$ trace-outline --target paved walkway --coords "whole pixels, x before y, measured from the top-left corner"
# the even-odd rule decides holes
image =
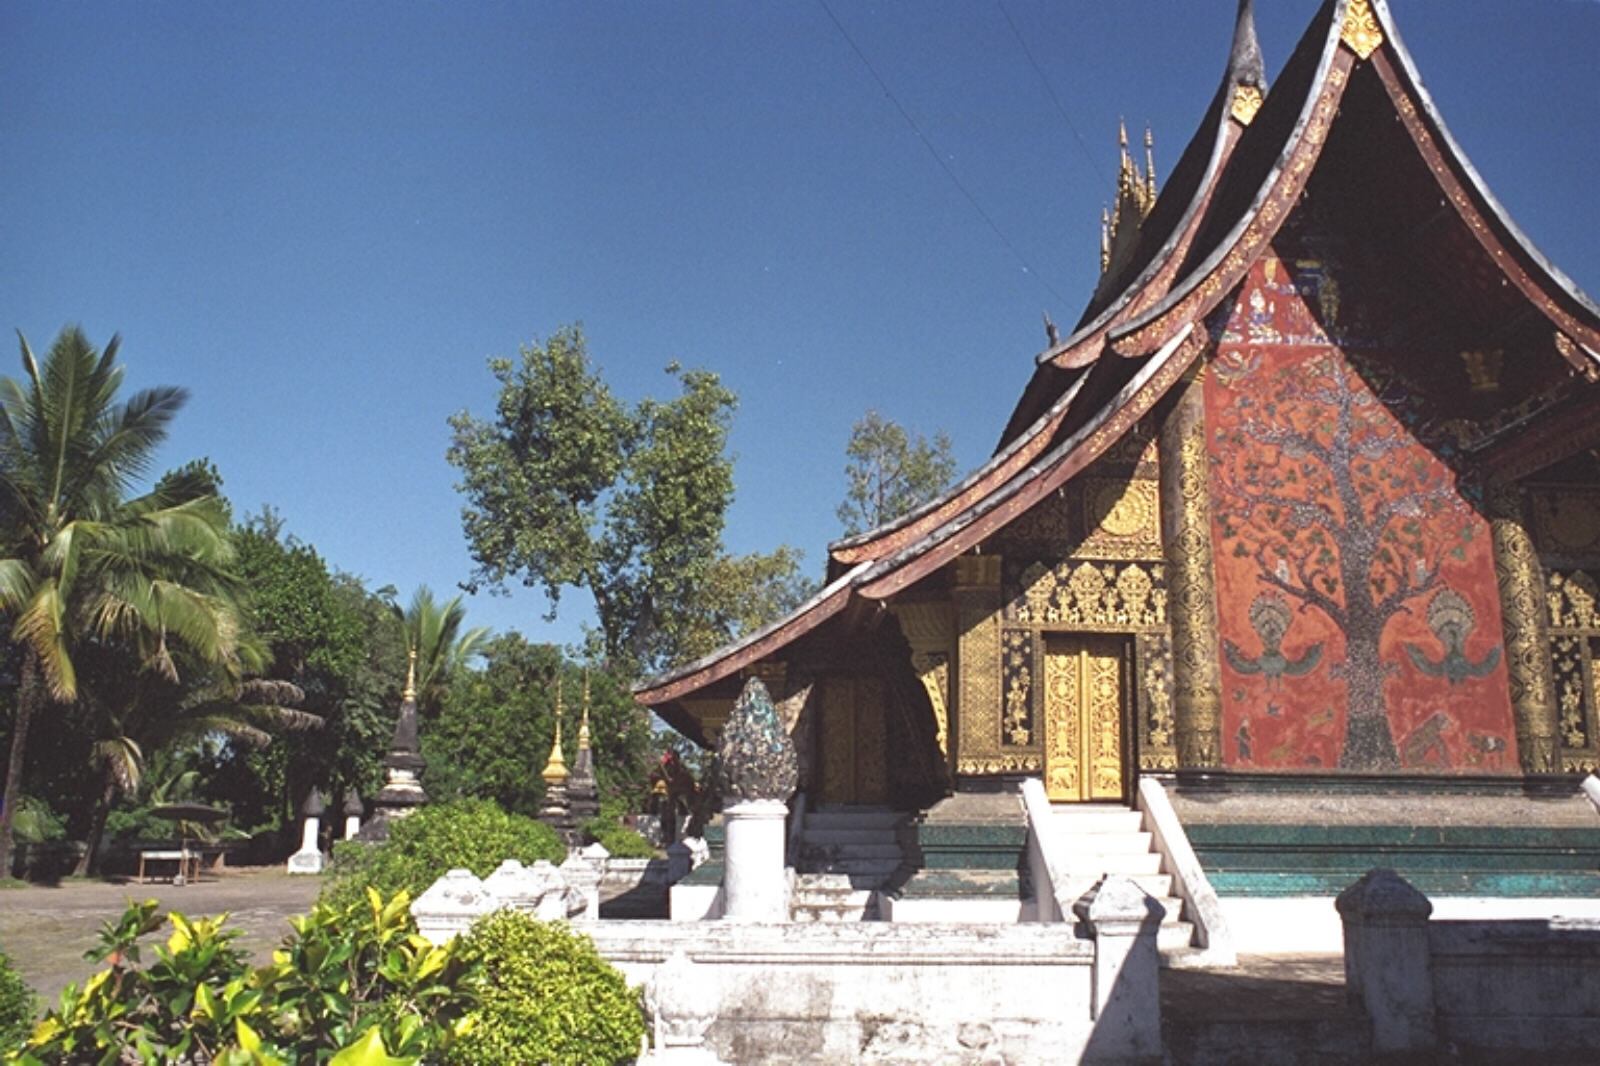
[[[129,900],[158,899],[163,910],[174,909],[191,916],[207,916],[231,912],[229,926],[244,932],[237,943],[264,964],[272,951],[290,931],[286,918],[308,911],[324,880],[318,876],[287,876],[281,867],[226,870],[189,885],[177,886],[167,883],[136,884],[131,881],[69,881],[53,887],[34,886],[0,890],[0,946],[47,1005],[54,1003],[65,984],[84,980],[98,968],[83,959],[83,952],[95,946],[101,923],[119,917]]]

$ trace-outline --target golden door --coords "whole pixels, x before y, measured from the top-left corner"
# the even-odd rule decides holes
[[[1045,644],[1045,784],[1051,801],[1121,800],[1125,792],[1122,724],[1124,642],[1112,636],[1048,635]]]

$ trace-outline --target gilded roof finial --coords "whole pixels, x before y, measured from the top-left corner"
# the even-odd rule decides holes
[[[566,766],[562,749],[561,717],[562,713],[561,680],[557,675],[556,682],[555,720],[554,740],[549,758],[541,776],[546,783],[551,785],[564,783],[570,775]]]
[[[1101,271],[1103,275],[1109,269],[1111,249],[1111,222],[1109,209],[1103,206],[1101,221]]]
[[[1153,205],[1157,190],[1153,157],[1153,134],[1151,128],[1147,123],[1144,136],[1145,156],[1145,178],[1146,192],[1150,205]],[[1147,213],[1150,207],[1145,207]]]
[[[413,647],[408,650],[408,669],[406,681],[402,696],[402,700],[416,700],[416,686],[415,681],[417,657],[417,650]]]
[[[591,745],[589,721],[590,697],[589,668],[585,666],[583,673],[583,692],[582,713],[578,744],[579,751],[589,750]]]

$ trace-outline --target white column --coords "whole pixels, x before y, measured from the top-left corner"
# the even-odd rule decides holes
[[[318,846],[318,838],[320,827],[320,818],[314,815],[307,815],[304,819],[302,842],[299,850],[288,859],[287,872],[291,874],[314,874],[322,872],[324,865],[323,857]]]
[[[785,868],[786,821],[788,809],[783,801],[774,799],[743,800],[724,808],[726,838],[724,880],[725,905],[724,916],[727,920],[750,922],[783,922],[788,920],[788,887]]]
[[[1095,940],[1094,983],[1094,1024],[1089,1060],[1104,1058],[1109,1061],[1160,1063],[1162,1053],[1157,935],[1161,920],[1161,907],[1126,875],[1107,875],[1073,910],[1090,923]]]

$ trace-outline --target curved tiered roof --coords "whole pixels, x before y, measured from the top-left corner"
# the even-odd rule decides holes
[[[678,701],[757,662],[824,625],[848,624],[867,605],[883,603],[982,543],[1083,470],[1144,417],[1211,344],[1205,318],[1232,295],[1301,201],[1313,191],[1345,225],[1377,236],[1419,277],[1448,279],[1449,298],[1427,291],[1449,311],[1413,324],[1420,336],[1481,329],[1544,353],[1528,374],[1557,384],[1580,377],[1588,386],[1549,389],[1544,407],[1529,398],[1527,417],[1491,425],[1463,446],[1495,476],[1518,477],[1600,440],[1600,421],[1592,417],[1600,374],[1600,309],[1539,253],[1505,213],[1452,139],[1406,52],[1384,0],[1330,0],[1322,5],[1269,93],[1248,0],[1242,0],[1224,80],[1127,256],[1101,286],[1072,335],[1043,353],[991,460],[942,496],[892,523],[830,545],[830,584],[789,616],[712,655],[641,684],[635,696],[693,735],[700,730]]]

